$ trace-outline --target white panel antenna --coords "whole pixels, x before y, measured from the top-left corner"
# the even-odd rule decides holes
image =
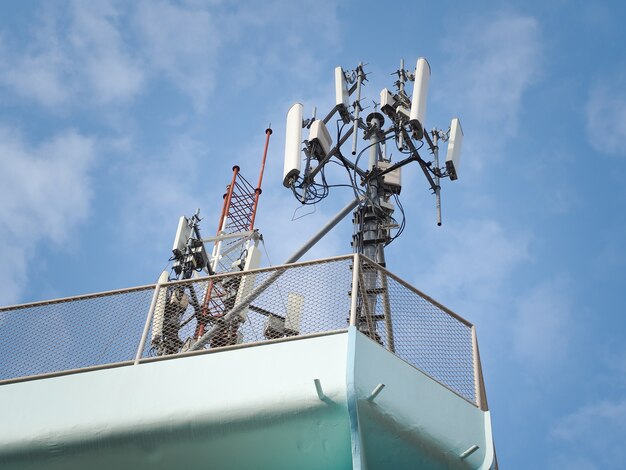
[[[285,319],[285,330],[288,335],[295,335],[299,334],[301,328],[302,312],[304,301],[304,296],[294,292],[288,294],[287,307],[287,311]]]
[[[238,305],[251,293],[255,284],[257,278],[256,274],[248,274],[242,276],[237,293],[235,304]],[[258,268],[260,266],[261,256],[261,252],[256,243],[249,242],[247,249],[247,256],[242,270],[247,271]],[[243,320],[247,320],[248,304],[247,304],[240,314]]]
[[[462,127],[458,118],[453,118],[451,122],[446,159],[446,168],[451,180],[456,180],[458,177],[458,172],[460,161],[460,156],[462,147],[463,135]]]
[[[385,87],[380,94],[380,107],[381,111],[391,118],[393,119],[395,116],[395,109],[396,101],[392,93]]]
[[[421,140],[423,137],[426,111],[427,97],[429,82],[431,72],[429,62],[421,56],[417,61],[411,105],[410,118],[410,122],[416,139]]]
[[[179,255],[185,252],[186,245],[192,233],[192,228],[189,223],[189,220],[184,216],[180,216],[179,222],[172,250],[175,255]]]
[[[349,104],[349,97],[348,84],[342,67],[335,67],[335,83],[336,105],[342,105],[347,108]]]
[[[333,141],[326,126],[322,120],[314,120],[310,127],[308,141],[316,147],[316,151],[315,156],[318,158],[324,158],[329,152],[332,146]]]
[[[267,339],[275,339],[287,336],[296,336],[301,333],[302,311],[305,299],[303,295],[292,292],[288,294],[286,313],[285,318],[271,313],[267,318],[264,329],[264,334]]]
[[[295,103],[290,109],[287,115],[285,151],[284,162],[284,168],[283,185],[288,188],[296,180],[300,173],[301,167],[302,129],[303,118],[303,105],[300,103]]]

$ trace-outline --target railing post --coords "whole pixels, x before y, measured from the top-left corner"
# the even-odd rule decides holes
[[[355,253],[353,257],[352,287],[351,288],[351,304],[350,317],[349,326],[357,326],[357,315],[358,287],[360,272],[360,266],[361,262],[359,253]]]
[[[483,402],[481,380],[480,366],[480,362],[478,352],[478,346],[476,333],[475,326],[472,326],[471,329],[472,345],[473,367],[474,377],[474,381],[475,401],[477,406],[481,409],[483,409]]]
[[[147,315],[146,320],[140,341],[134,362],[134,366],[138,364],[141,358],[149,330],[152,319],[158,298],[161,285],[159,282],[155,286],[154,292],[148,314]]]

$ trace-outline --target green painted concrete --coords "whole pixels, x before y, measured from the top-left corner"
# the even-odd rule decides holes
[[[347,333],[261,345],[213,353],[0,386],[0,469],[154,469],[325,469],[480,468],[489,456],[486,414],[352,329]],[[463,462],[457,454],[475,441],[481,449]],[[386,385],[373,404],[365,399],[379,382]],[[313,380],[319,379],[324,395],[320,400]],[[363,444],[357,451],[362,460],[355,459],[355,438]],[[354,404],[352,423],[349,402]]]

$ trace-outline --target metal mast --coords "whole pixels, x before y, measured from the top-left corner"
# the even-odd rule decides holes
[[[234,166],[231,182],[227,187],[223,198],[224,202],[218,225],[217,235],[212,239],[206,239],[205,242],[214,241],[214,246],[211,258],[213,271],[217,273],[223,273],[243,270],[250,253],[251,244],[256,247],[261,236],[254,228],[259,199],[262,192],[262,183],[270,137],[272,133],[271,128],[267,128],[265,145],[256,189],[241,173],[239,166]],[[194,336],[196,339],[202,336],[206,330],[207,324],[222,318],[231,306],[237,294],[238,286],[236,281],[230,282],[222,278],[216,281],[211,280],[203,301]],[[238,325],[232,325],[232,328],[225,330],[224,334],[215,340],[222,345],[235,344]]]
[[[268,127],[258,182],[256,188],[242,175],[238,166],[233,166],[233,175],[224,195],[216,236],[202,239],[199,229],[200,218],[198,210],[191,218],[181,217],[173,248],[173,266],[171,276],[164,270],[158,282],[164,284],[162,297],[153,327],[152,346],[158,355],[172,354],[189,347],[191,341],[201,337],[207,329],[225,316],[236,300],[241,277],[211,279],[205,292],[197,292],[192,285],[180,284],[165,286],[172,279],[189,279],[203,271],[209,274],[233,272],[258,267],[260,259],[258,244],[262,237],[254,227],[267,155],[269,141],[272,130]],[[223,328],[222,333],[213,340],[213,345],[219,346],[237,343],[239,323],[235,321]],[[193,336],[183,343],[178,333],[188,324],[192,325]],[[213,244],[212,254],[208,255],[205,246],[208,242]],[[193,315],[185,314],[188,305],[193,306]]]

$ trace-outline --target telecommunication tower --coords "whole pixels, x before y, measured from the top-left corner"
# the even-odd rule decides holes
[[[190,218],[180,217],[172,251],[173,266],[171,272],[163,271],[158,282],[164,284],[172,280],[190,279],[202,272],[210,275],[247,270],[259,267],[260,261],[259,241],[263,238],[254,225],[258,206],[270,137],[272,130],[268,128],[258,181],[255,188],[242,174],[239,166],[234,166],[232,178],[223,197],[223,204],[215,237],[201,238],[199,227],[199,210]],[[193,342],[202,336],[207,328],[220,321],[235,302],[241,286],[242,277],[227,278],[221,277],[210,281],[205,292],[197,292],[192,285],[179,284],[163,289],[155,311],[152,334],[152,347],[157,355],[174,354],[189,347]],[[239,321],[229,322],[212,341],[212,346],[224,346],[234,344],[238,341]],[[188,325],[195,323],[194,332],[186,341],[181,340],[180,331]],[[210,256],[205,246],[212,243],[213,247]],[[190,304],[193,308],[191,314],[186,313]]]
[[[353,229],[352,244],[354,252],[363,254],[380,265],[385,266],[384,248],[401,235],[405,225],[405,214],[399,198],[402,189],[401,168],[414,161],[419,165],[436,200],[437,225],[441,225],[440,181],[444,178],[457,179],[463,134],[459,119],[453,118],[447,131],[439,129],[426,130],[427,97],[431,71],[428,61],[422,57],[417,60],[415,70],[406,70],[403,59],[394,74],[398,77],[393,86],[394,92],[384,87],[374,110],[363,119],[362,90],[367,78],[363,63],[349,71],[337,66],[335,70],[335,105],[323,119],[303,118],[303,104],[293,104],[287,115],[283,185],[290,189],[301,204],[314,204],[327,197],[331,186],[326,181],[324,170],[328,163],[335,162],[345,167],[356,197],[353,203]],[[366,274],[367,290],[360,300],[363,312],[359,329],[378,340],[374,321],[364,313],[375,311],[376,297],[385,291],[376,286],[375,274]],[[447,142],[447,153],[444,167],[439,165],[439,142]],[[337,129],[334,141],[329,130],[332,121]],[[419,152],[425,147],[432,158],[424,158]],[[413,82],[411,97],[406,90],[407,82]],[[393,216],[397,209],[402,216],[399,221]],[[303,139],[303,129],[308,129],[308,137]],[[399,157],[394,160],[390,146]]]

